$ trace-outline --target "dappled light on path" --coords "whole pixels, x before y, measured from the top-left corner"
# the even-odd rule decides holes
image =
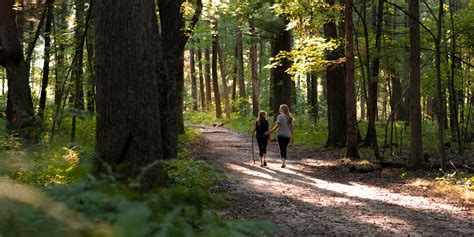
[[[330,161],[321,160],[316,157],[303,159],[299,157],[290,158],[287,164],[287,168],[280,168],[282,162],[278,157],[278,147],[272,144],[269,149],[268,167],[260,167],[260,162],[256,154],[257,161],[254,166],[251,155],[251,143],[247,135],[240,134],[221,128],[209,128],[201,127],[208,141],[202,158],[221,165],[237,183],[231,189],[231,208],[226,215],[251,219],[272,221],[278,225],[282,235],[295,234],[385,233],[410,234],[474,234],[474,220],[465,207],[448,203],[437,198],[417,196],[395,192],[388,187],[375,186],[349,179],[341,180],[342,171],[338,170],[327,172],[331,167]],[[301,169],[303,166],[311,167],[311,171]],[[221,132],[212,132],[217,130]]]

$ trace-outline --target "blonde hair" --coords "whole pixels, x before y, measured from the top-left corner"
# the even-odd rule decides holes
[[[290,111],[288,106],[286,104],[282,104],[281,106],[280,104],[280,110],[287,116],[288,124],[292,124],[295,120],[295,119],[292,115]]]
[[[262,119],[265,119],[267,114],[266,111],[262,110],[258,113],[257,121],[257,125],[260,126],[261,124]]]

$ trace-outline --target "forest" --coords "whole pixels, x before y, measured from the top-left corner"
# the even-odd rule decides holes
[[[0,0],[0,236],[231,236],[384,235],[389,234],[474,236],[474,81],[474,2],[468,0],[81,0]]]

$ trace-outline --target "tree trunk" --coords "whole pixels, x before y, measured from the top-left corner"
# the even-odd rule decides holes
[[[95,75],[94,64],[95,60],[94,43],[94,35],[93,22],[90,22],[89,29],[87,33],[86,43],[87,57],[87,66],[89,73],[89,77],[87,81],[87,92],[86,97],[87,105],[87,109],[92,115],[95,111]]]
[[[367,133],[364,141],[364,145],[372,146],[376,159],[380,159],[375,122],[378,109],[377,110],[378,92],[378,81],[380,65],[381,40],[382,34],[383,15],[384,5],[384,0],[378,0],[377,14],[374,20],[375,24],[375,53],[373,58],[371,71],[371,75],[369,85],[369,98],[368,111],[369,117]]]
[[[326,147],[344,147],[346,144],[346,131],[347,126],[346,113],[346,97],[345,93],[346,89],[345,84],[345,69],[343,64],[336,64],[334,65],[330,65],[326,70],[327,96],[328,120],[328,138],[326,142]],[[337,39],[337,27],[335,22],[333,19],[324,24],[324,34],[327,39]],[[327,54],[326,57],[329,60],[334,60],[344,56],[344,51],[342,48],[338,48]],[[332,6],[334,5],[334,0],[326,0],[326,3]]]
[[[210,50],[207,46],[205,49],[205,66],[204,64],[205,70],[205,76],[206,96],[206,108],[209,109],[211,108],[212,101],[211,90],[211,63]]]
[[[49,79],[49,74],[50,70],[49,66],[50,60],[50,56],[51,34],[51,29],[53,18],[54,0],[49,0],[46,2],[47,12],[45,29],[44,38],[44,59],[43,72],[41,90],[40,95],[38,115],[42,120],[44,117],[44,113],[46,105],[47,95],[47,90]]]
[[[244,69],[243,48],[243,36],[240,24],[240,22],[236,29],[236,33],[237,55],[238,74],[239,88],[239,98],[241,106],[240,105],[240,110],[241,114],[246,114],[246,99],[247,101],[245,85]]]
[[[444,169],[445,162],[446,156],[445,158],[444,144],[445,136],[444,132],[445,124],[445,111],[444,107],[445,103],[444,98],[444,89],[442,88],[441,75],[441,51],[440,47],[442,34],[443,10],[444,5],[443,4],[443,0],[439,0],[439,12],[437,22],[437,36],[435,40],[435,57],[436,79],[436,88],[438,100],[438,112],[439,110],[438,119],[438,147],[441,159],[441,168]]]
[[[286,72],[291,66],[291,61],[286,58],[281,58],[279,65],[273,68],[272,83],[273,104],[272,106],[273,114],[278,116],[279,112],[279,106],[282,104],[286,104],[292,109],[293,105],[291,96],[292,84],[291,75]],[[291,32],[282,27],[278,31],[272,52],[272,57],[276,58],[281,52],[291,52]]]
[[[158,159],[163,159],[160,119],[160,86],[157,82],[167,78],[159,78],[165,74],[158,71],[157,65],[161,65],[161,53],[154,2],[150,0],[138,0],[134,1],[124,0],[97,1],[94,8],[95,24],[95,40],[97,84],[97,114],[96,151],[100,158],[95,160],[95,171],[104,171],[108,168],[104,164],[108,164],[113,168],[121,166],[122,177],[133,177],[142,172],[142,168],[153,163]],[[151,185],[161,181],[155,178],[161,173],[153,172],[154,179],[141,180],[142,184]]]
[[[197,111],[198,109],[198,103],[197,86],[197,82],[195,66],[195,61],[194,44],[191,44],[190,47],[189,51],[190,63],[191,81],[192,87],[191,92],[192,96],[191,96],[193,101],[192,102],[192,109],[193,111]]]
[[[251,69],[252,81],[252,108],[253,114],[255,117],[258,115],[259,109],[259,80],[258,69],[257,42],[255,38],[254,38],[253,38],[251,43],[250,50]],[[252,35],[254,37],[256,36],[256,32],[255,25],[251,20],[249,23],[250,28],[250,32]]]
[[[74,104],[73,106],[75,111],[73,112],[72,119],[71,138],[71,142],[74,143],[76,135],[77,113],[80,111],[84,110],[84,100],[83,75],[83,64],[84,42],[81,38],[87,33],[83,30],[85,26],[84,21],[84,3],[80,0],[76,0],[75,5],[76,5],[75,26],[75,55],[76,59],[72,71],[72,78],[74,82]]]
[[[197,58],[198,56],[198,60],[199,78],[199,89],[200,95],[201,109],[204,111],[206,107],[205,89],[204,84],[203,70],[202,59],[202,51],[200,46],[199,46],[198,51]],[[199,45],[199,43],[197,44]]]
[[[418,20],[419,20],[419,0],[408,0],[409,6],[409,12],[411,16],[408,20],[410,31],[410,50],[409,59],[410,89],[410,156],[408,164],[409,168],[421,168],[425,166],[425,163],[423,159],[422,128],[421,123],[420,89],[420,36]]]
[[[463,93],[462,89],[458,94],[455,85],[455,80],[456,70],[460,68],[459,60],[456,59],[457,40],[455,34],[451,34],[451,49],[449,53],[451,55],[450,74],[449,79],[450,96],[450,100],[452,104],[450,107],[451,115],[451,125],[452,137],[455,137],[456,141],[458,145],[458,151],[461,155],[464,149],[463,145],[462,136],[460,128],[459,118],[461,116],[461,124],[463,124],[463,120],[464,116],[462,112],[460,116],[459,116],[459,106],[461,106],[461,111],[463,111],[464,106]],[[456,9],[456,7],[452,0],[449,0],[450,19],[451,25],[451,31],[454,32],[455,31],[454,20],[454,15],[453,13]],[[447,60],[449,60],[448,50],[446,50]]]
[[[236,95],[237,89],[236,91],[237,86],[237,82],[238,66],[237,58],[238,56],[237,45],[237,41],[235,47],[234,51],[234,55],[235,57],[233,65],[233,75],[232,92],[232,97],[231,95],[232,101],[235,101],[237,97]]]
[[[0,64],[6,68],[8,84],[7,112],[7,128],[12,134],[16,134],[23,138],[26,143],[33,143],[37,141],[34,112],[30,88],[29,84],[27,66],[24,59],[20,39],[14,8],[14,0],[4,0],[0,2]]]
[[[318,107],[318,75],[314,72],[309,75],[309,81],[308,88],[310,97],[309,98],[310,114],[315,124],[318,122],[318,113],[319,108]]]
[[[213,35],[214,39],[216,42],[217,51],[218,55],[221,74],[222,83],[223,87],[223,92],[225,104],[225,108],[226,118],[230,119],[231,115],[231,106],[229,97],[229,93],[228,89],[226,76],[227,76],[224,58],[225,56],[222,48],[220,44],[220,38],[218,34],[219,33],[217,33]],[[215,24],[215,31],[218,32],[217,21]]]
[[[352,10],[353,0],[346,0],[345,9],[345,49],[346,61],[345,65],[346,73],[346,118],[347,122],[346,143],[346,157],[352,159],[358,159],[360,158],[358,150],[357,131],[356,106],[355,84],[354,67],[355,61],[354,57],[353,36],[353,31]]]
[[[190,34],[186,35],[185,31],[185,20],[181,10],[183,0],[160,0],[158,3],[161,31],[163,51],[164,67],[168,75],[168,80],[161,81],[161,105],[162,113],[167,115],[161,118],[161,123],[168,125],[162,127],[163,143],[163,149],[165,157],[169,159],[177,158],[178,133],[184,133],[183,103],[184,81],[184,51],[186,43]]]
[[[214,94],[216,114],[216,118],[221,118],[222,116],[222,112],[220,95],[219,91],[218,78],[217,64],[218,58],[217,60],[218,52],[218,43],[216,40],[215,36],[213,34],[212,43],[212,61],[211,65],[212,69],[212,77]]]

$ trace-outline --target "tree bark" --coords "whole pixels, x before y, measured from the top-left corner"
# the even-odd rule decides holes
[[[346,61],[345,65],[346,73],[346,118],[347,122],[346,141],[346,157],[352,159],[358,159],[360,158],[358,150],[357,131],[356,106],[355,84],[354,67],[355,61],[354,57],[353,34],[353,27],[352,12],[353,0],[346,0],[345,9],[345,49]]]
[[[237,46],[237,41],[234,49],[234,53],[235,59],[233,65],[233,73],[232,78],[233,76],[232,89],[232,96],[231,94],[232,101],[235,101],[237,97],[236,95],[237,91],[237,83],[238,65],[237,59],[238,55]]]
[[[49,66],[50,62],[50,57],[51,35],[51,29],[53,18],[54,0],[49,0],[44,4],[46,4],[47,12],[45,27],[44,38],[44,62],[43,69],[42,82],[40,95],[38,115],[42,120],[44,117],[44,113],[46,105],[47,95],[47,89],[49,81],[49,74],[50,70]]]
[[[212,41],[212,61],[211,65],[212,69],[212,77],[214,94],[215,104],[216,114],[216,118],[221,118],[222,116],[222,112],[220,95],[219,91],[218,78],[217,64],[218,58],[217,60],[218,50],[218,43],[215,36],[213,34]]]
[[[87,109],[92,115],[95,111],[95,75],[94,64],[95,60],[94,43],[94,36],[93,21],[92,21],[88,23],[89,25],[89,30],[85,33],[87,33],[86,39],[87,61],[87,66],[89,73],[89,77],[87,81],[87,90],[86,97],[87,105]]]
[[[192,104],[192,109],[193,111],[197,111],[198,109],[198,101],[197,86],[197,82],[195,66],[195,61],[194,44],[192,43],[189,50],[190,64],[191,82],[192,86],[191,90]]]
[[[369,102],[368,106],[369,112],[369,119],[367,133],[364,141],[364,145],[372,146],[376,159],[380,159],[380,155],[378,147],[377,135],[375,123],[377,113],[378,89],[378,84],[380,64],[381,40],[382,35],[382,31],[384,4],[384,0],[378,0],[377,13],[375,20],[375,50],[373,59],[372,64],[370,81],[369,86]]]
[[[1,49],[0,51],[1,65],[6,68],[8,84],[7,112],[7,129],[12,133],[24,139],[25,143],[33,143],[37,141],[37,137],[33,105],[28,77],[28,68],[24,59],[23,55],[15,12],[13,8],[14,4],[13,0],[0,1],[0,43]]]
[[[120,169],[123,178],[137,176],[145,166],[149,165],[158,159],[163,159],[160,120],[160,88],[158,81],[163,80],[160,76],[167,75],[158,71],[157,65],[161,65],[162,52],[160,46],[160,39],[157,27],[154,1],[150,0],[106,0],[97,2],[94,7],[95,25],[95,40],[97,84],[97,114],[96,151],[100,158],[95,160],[95,171],[104,171],[108,168],[103,164],[109,164],[113,169],[119,165],[126,168]],[[155,178],[161,174],[157,172],[153,172],[154,179],[141,180],[142,184],[151,185],[161,181]]]
[[[444,8],[443,0],[439,0],[439,12],[437,22],[437,36],[435,40],[435,57],[436,79],[436,88],[438,100],[438,147],[441,159],[441,168],[444,169],[445,162],[446,156],[445,158],[444,144],[445,136],[444,132],[445,124],[445,111],[444,104],[445,106],[444,95],[444,89],[442,88],[441,75],[441,48],[440,50],[441,44],[442,31],[443,13],[443,6]]]
[[[245,83],[244,70],[243,47],[243,36],[240,23],[237,24],[239,24],[236,29],[236,33],[237,55],[238,74],[239,88],[239,98],[241,106],[240,107],[240,112],[244,114],[246,113],[246,98],[247,100],[246,93]]]
[[[281,58],[279,63],[272,71],[272,87],[273,103],[272,107],[273,115],[278,115],[279,111],[279,106],[282,104],[287,104],[291,110],[293,106],[291,94],[292,86],[291,75],[286,72],[290,67],[292,63],[289,59],[285,58]],[[291,32],[286,30],[284,27],[281,27],[276,35],[276,37],[272,51],[272,57],[276,58],[280,52],[291,52]]]
[[[206,46],[204,56],[205,54],[205,63],[204,67],[205,72],[205,76],[206,96],[206,108],[209,109],[211,108],[212,101],[211,90],[211,63],[210,50],[208,46],[207,48]]]
[[[346,89],[345,82],[345,70],[343,64],[337,64],[331,65],[326,69],[327,96],[328,120],[328,138],[326,142],[326,147],[344,147],[346,144],[347,119],[346,121],[346,97],[345,93]],[[324,24],[324,34],[327,39],[338,39],[336,22],[332,19],[330,21]],[[334,60],[344,56],[344,49],[339,48],[329,52],[326,56],[326,60]],[[334,0],[326,0],[326,3],[332,6],[334,5]]]
[[[163,145],[163,150],[165,157],[172,159],[177,157],[178,134],[182,132],[183,126],[182,116],[183,100],[183,91],[179,89],[184,88],[184,45],[186,38],[184,31],[185,22],[181,10],[182,0],[160,0],[158,3],[161,31],[163,52],[164,68],[167,74],[167,79],[161,82],[161,94],[160,107],[162,111],[161,123],[167,125],[162,127]]]
[[[199,78],[199,87],[201,107],[202,110],[205,110],[206,106],[205,90],[204,83],[203,71],[202,58],[202,51],[200,46],[199,46],[197,56],[198,60]],[[199,45],[199,43],[197,44]]]
[[[224,59],[225,56],[222,48],[220,44],[220,38],[218,33],[217,33],[213,35],[215,42],[216,40],[216,45],[218,54],[221,76],[223,88],[223,93],[225,104],[225,108],[226,118],[230,119],[231,115],[231,105],[229,97],[229,93],[228,88],[226,76],[227,76],[225,64]],[[215,31],[218,32],[217,21],[215,24]]]
[[[252,108],[253,114],[255,117],[258,115],[259,109],[259,82],[257,54],[258,54],[257,49],[257,42],[255,38],[254,38],[253,38],[251,43],[250,52],[251,67],[252,83]],[[254,37],[256,36],[256,30],[255,25],[251,20],[249,23],[250,28],[250,32],[252,35]]]
[[[421,168],[425,166],[422,154],[423,153],[422,134],[421,117],[420,94],[420,36],[418,20],[419,20],[419,0],[408,0],[409,8],[409,12],[411,16],[408,20],[410,32],[410,52],[409,56],[410,92],[410,158],[408,164],[409,168]]]
[[[318,123],[318,109],[319,111],[318,104],[318,76],[317,74],[313,72],[308,75],[309,79],[308,84],[308,98],[310,109],[309,109],[311,117],[316,125],[317,121]]]
[[[83,75],[83,64],[84,42],[82,39],[85,33],[84,27],[84,2],[80,0],[76,0],[75,3],[76,8],[75,23],[75,55],[76,59],[72,71],[72,78],[74,82],[74,110],[72,117],[71,138],[71,142],[74,143],[76,135],[77,113],[80,111],[84,110],[84,100]]]

